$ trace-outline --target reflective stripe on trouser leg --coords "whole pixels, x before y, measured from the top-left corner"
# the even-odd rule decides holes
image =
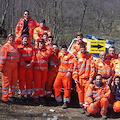
[[[60,96],[56,97],[55,98],[57,102],[62,102],[62,97]]]
[[[107,110],[109,102],[107,98],[102,98],[100,101],[101,110],[100,114],[102,115],[106,115],[107,114]]]
[[[63,98],[63,102],[67,102],[70,103],[70,98]]]
[[[26,96],[26,90],[20,90],[20,95],[24,96],[25,94]]]
[[[44,97],[45,95],[45,91],[42,87],[40,91],[40,97]]]
[[[51,97],[52,91],[46,91],[46,97]]]
[[[26,92],[27,95],[31,95],[33,91],[33,89],[27,89]]]

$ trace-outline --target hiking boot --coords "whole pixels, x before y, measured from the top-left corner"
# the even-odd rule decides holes
[[[4,103],[8,105],[11,105],[11,102],[9,101],[5,101],[1,99],[0,102]]]
[[[107,116],[106,115],[102,115],[102,119],[105,120],[107,119]]]
[[[67,109],[68,105],[65,101],[63,105],[62,104],[62,109]]]
[[[85,114],[87,117],[90,117],[90,113],[86,112],[88,111],[86,109]]]
[[[27,103],[32,102],[34,101],[32,97],[29,95],[27,95],[26,103],[27,101]]]
[[[45,101],[46,101],[47,105],[51,106],[53,101],[51,97],[47,97]]]
[[[14,97],[9,97],[9,101],[12,103],[16,103],[16,98]]]
[[[37,104],[39,104],[39,100],[38,99],[34,99],[34,103]]]
[[[22,96],[20,98],[20,102],[25,103],[26,101],[26,97]]]
[[[41,105],[42,105],[46,106],[46,102],[45,102],[44,98],[40,97],[39,100]]]
[[[81,110],[81,114],[85,114],[85,109],[84,108]]]

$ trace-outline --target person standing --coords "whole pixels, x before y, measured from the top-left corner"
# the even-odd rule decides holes
[[[112,79],[114,75],[113,66],[113,65],[109,59],[106,59],[106,53],[103,51],[101,51],[99,55],[101,57],[99,59],[95,61],[95,66],[96,74],[101,74],[103,79],[106,84],[111,85]]]
[[[58,103],[61,103],[62,102],[61,89],[63,86],[64,88],[64,95],[63,100],[64,104],[62,106],[63,109],[66,109],[68,106],[69,101],[70,103],[71,93],[71,89],[72,79],[73,63],[73,55],[72,55],[68,52],[67,51],[67,46],[65,45],[63,45],[61,51],[60,50],[58,57],[59,61],[59,65],[58,74],[57,74],[53,87],[54,85],[54,92],[55,98]]]
[[[35,60],[33,68],[33,72],[34,88],[34,97],[33,95],[35,103],[39,104],[39,100],[40,100],[40,104],[46,105],[45,104],[44,98],[45,94],[45,85],[47,80],[48,64],[48,59],[52,53],[52,51],[46,49],[45,47],[45,43],[44,39],[40,39],[38,42],[38,48],[36,48],[35,53]]]
[[[74,43],[73,44],[71,49],[74,56],[76,56],[80,49],[80,45],[83,44],[86,46],[87,45],[83,40],[83,34],[80,32],[78,32],[76,36],[76,40],[78,40]]]
[[[2,80],[2,94],[1,101],[8,104],[11,102],[9,101],[14,102],[15,98],[14,99],[15,90],[17,85],[18,75],[18,69],[19,55],[18,51],[14,48],[14,43],[13,45],[15,37],[13,34],[9,34],[7,38],[7,43],[2,46],[0,52],[0,69]]]
[[[51,32],[49,28],[47,26],[46,28],[45,21],[44,19],[41,19],[39,23],[39,27],[36,27],[34,30],[33,37],[35,41],[35,46],[36,46],[38,42],[43,36],[43,33],[47,33],[49,37],[50,35],[51,37]],[[43,38],[43,39],[44,39],[45,38]],[[46,41],[45,40],[45,42],[46,42]]]
[[[85,94],[89,84],[92,83],[93,79],[93,78],[95,75],[95,68],[92,55],[86,51],[86,46],[83,44],[80,45],[80,50],[77,55],[77,58],[79,59],[75,59],[74,57],[74,67],[72,76],[76,84],[76,88],[78,95],[80,107],[82,107],[83,109],[84,103]],[[84,113],[84,108],[82,112]]]
[[[106,59],[111,61],[112,65],[117,58],[118,60],[118,56],[115,52],[117,51],[115,51],[115,47],[114,46],[110,46],[108,49],[108,54],[106,55]]]
[[[53,44],[53,48],[54,54],[49,57],[49,62],[48,71],[48,75],[46,85],[46,96],[48,100],[51,100],[51,97],[53,84],[58,72],[58,65],[59,61],[58,58],[58,54],[59,50],[57,44]]]
[[[28,40],[28,35],[24,34],[22,36],[22,42],[18,47],[18,51],[20,55],[19,67],[18,72],[19,84],[19,88],[21,97],[21,101],[24,102],[26,99],[27,96],[27,100],[30,101],[32,97],[33,87],[33,72],[34,56],[34,51],[33,47],[29,45]]]
[[[27,10],[24,11],[24,16],[20,19],[16,26],[15,31],[16,37],[15,41],[15,45],[18,46],[22,41],[22,36],[23,34],[27,34],[28,36],[28,43],[31,44],[31,40],[33,36],[33,32],[35,28],[35,27],[39,26],[38,22],[30,17],[29,11]]]

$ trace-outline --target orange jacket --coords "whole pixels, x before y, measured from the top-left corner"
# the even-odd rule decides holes
[[[112,64],[114,64],[115,60],[119,59],[118,58],[118,55],[116,53],[112,58],[108,53],[106,56],[106,59],[111,61]]]
[[[30,17],[28,22],[29,34],[29,38],[30,40],[33,36],[33,32],[35,27],[39,26],[39,25],[36,20],[35,20]],[[23,28],[24,26],[24,19],[26,18],[22,17],[17,24],[15,29],[15,33],[17,38],[20,37],[21,37]]]
[[[59,63],[58,59],[58,55],[53,54],[53,56],[52,54],[49,58],[49,71],[52,72],[56,72],[54,73],[58,72],[58,61]]]
[[[79,77],[83,78],[87,78],[92,77],[90,78],[94,77],[95,73],[95,68],[92,55],[87,52],[85,54],[79,53],[77,56],[78,60],[74,59],[74,66],[73,75],[73,79],[76,80],[77,78],[77,81]]]
[[[61,72],[72,72],[73,70],[74,63],[73,62],[73,55],[72,55],[68,52],[64,55],[61,50],[58,55],[59,63],[59,67],[58,71]]]
[[[48,58],[51,54],[51,51],[50,51],[46,49],[39,50],[38,47],[35,51],[35,56],[34,61],[35,59],[34,65],[34,69],[43,70],[48,70]]]
[[[51,37],[51,32],[48,27],[42,27],[44,28],[38,27],[37,26],[34,30],[33,37],[35,41],[35,42],[39,42],[37,41],[40,40],[41,36],[42,38],[43,33],[47,33],[49,37],[50,35]]]
[[[100,74],[103,76],[101,77],[108,78],[112,75],[113,77],[114,73],[113,68],[113,64],[111,64],[110,60],[106,60],[105,62],[101,61],[101,59],[99,59],[95,61],[95,66],[96,74]]]
[[[90,84],[87,90],[85,97],[85,102],[87,102],[89,104],[101,99],[101,98],[105,98],[109,99],[110,97],[110,93],[111,93],[110,89],[108,85],[104,84],[100,87],[99,87],[94,83],[95,84]]]
[[[4,66],[5,62],[10,61],[11,62],[15,62],[15,63],[19,62],[19,55],[18,51],[14,48],[13,44],[9,42],[8,42],[2,46],[0,52],[0,70],[4,69]]]
[[[29,46],[25,46],[21,44],[22,45],[18,46],[18,51],[20,54],[20,59],[19,64],[24,67],[26,64],[32,64],[33,66],[34,60],[34,53],[35,55],[33,48],[32,47],[28,45]]]
[[[113,66],[114,65],[113,69],[115,73],[115,76],[120,76],[120,60],[118,59],[114,62]]]
[[[73,44],[71,49],[73,54],[76,55],[78,54],[76,53],[78,53],[80,49],[80,45],[78,41],[77,42]],[[87,45],[87,42],[86,44],[83,40],[81,44],[84,43],[82,44]]]

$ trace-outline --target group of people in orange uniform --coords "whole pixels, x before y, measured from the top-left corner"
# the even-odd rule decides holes
[[[51,36],[51,32],[48,27],[45,26],[45,20],[41,19],[39,23],[30,17],[29,11],[25,10],[24,13],[24,17],[20,19],[15,30],[16,38],[13,34],[9,34],[7,38],[7,43],[2,46],[0,52],[0,69],[2,80],[2,94],[1,101],[8,104],[15,100],[14,94],[15,94],[17,83],[19,87],[20,100],[24,102],[26,98],[28,101],[32,99],[35,103],[39,103],[43,104],[45,103],[44,99],[45,95],[48,101],[51,99],[52,91],[52,87],[54,91],[54,96],[56,100],[59,104],[63,101],[63,103],[62,108],[65,109],[69,106],[71,96],[72,78],[76,84],[76,90],[78,94],[79,102],[80,107],[83,108],[82,113],[85,113],[88,117],[90,114],[94,114],[100,111],[100,113],[103,119],[107,119],[107,108],[112,107],[115,112],[120,112],[120,54],[115,54],[115,46],[110,46],[108,50],[108,55],[103,51],[99,53],[100,59],[94,61],[91,53],[87,52],[86,47],[87,47],[85,42],[83,42],[83,34],[79,32],[76,36],[77,42],[73,44],[72,49],[72,54],[67,51],[67,46],[63,44],[61,50],[59,50],[57,44],[53,44],[53,37]],[[34,38],[35,42],[34,48],[31,44],[31,39]],[[61,90],[63,87],[64,90],[63,100],[62,101]]]

